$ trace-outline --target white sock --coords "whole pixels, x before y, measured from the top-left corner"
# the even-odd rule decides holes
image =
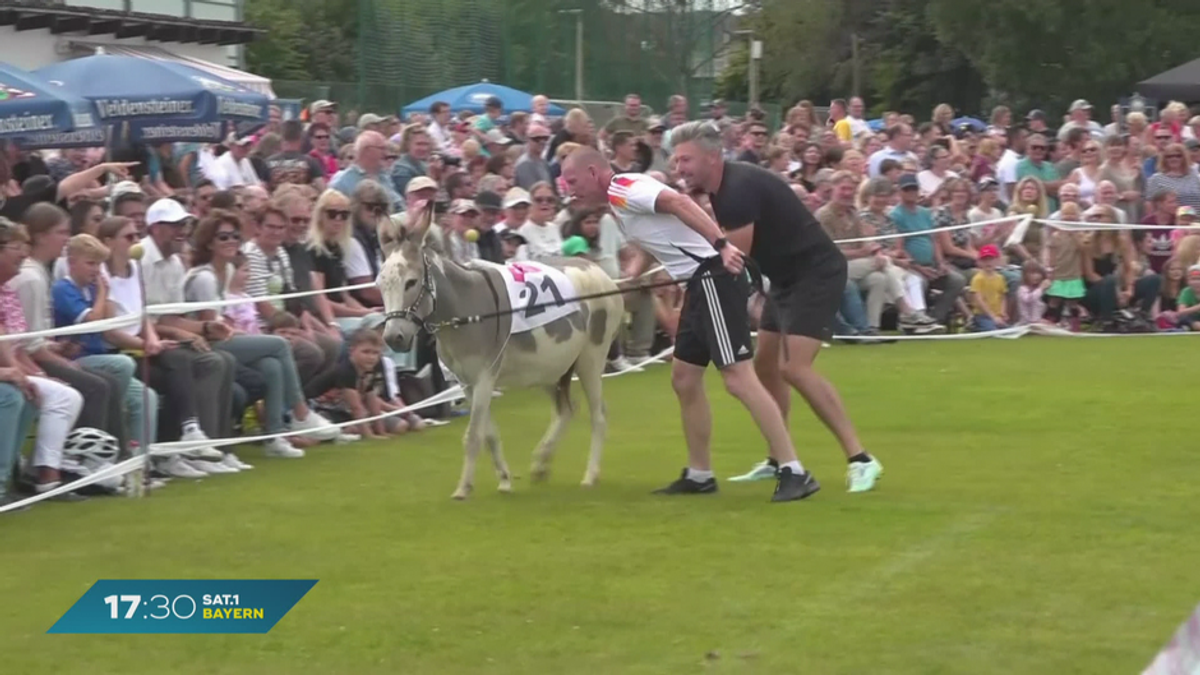
[[[189,418],[191,419],[184,420],[182,424],[182,433],[187,434],[201,431],[197,418]]]
[[[787,468],[791,470],[794,475],[799,475],[804,473],[803,467],[797,459],[793,461],[787,462],[780,465],[780,470]]]
[[[697,482],[704,482],[713,478],[715,474],[710,470],[698,470],[689,467],[687,470],[687,479]]]

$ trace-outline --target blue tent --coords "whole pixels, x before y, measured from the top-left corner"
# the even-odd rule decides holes
[[[103,130],[98,125],[90,102],[56,85],[8,64],[0,63],[0,138],[13,138],[24,147],[46,147],[68,138],[91,135],[94,142],[98,134],[100,144],[104,143]]]
[[[268,121],[268,97],[206,72],[178,63],[137,57],[100,54],[67,61],[40,69],[34,73],[43,80],[58,84],[93,103],[100,124],[119,128],[120,136],[135,142],[157,143],[181,141],[219,142],[231,131],[260,126]]]
[[[402,114],[406,116],[414,112],[427,113],[434,102],[443,101],[449,104],[453,113],[465,110],[475,113],[484,113],[484,104],[489,97],[495,96],[502,100],[505,114],[518,111],[531,112],[532,95],[506,86],[490,83],[485,80],[479,83],[452,88],[418,100],[403,107]],[[554,104],[550,104],[547,114],[551,116],[563,116],[567,111]]]

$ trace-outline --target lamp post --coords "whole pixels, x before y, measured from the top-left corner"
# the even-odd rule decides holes
[[[749,92],[749,106],[754,107],[758,105],[759,87],[758,83],[759,75],[759,63],[762,57],[763,49],[763,41],[755,39],[755,31],[751,29],[734,31],[734,35],[743,35],[748,37],[749,57],[748,70]]]
[[[575,97],[578,104],[582,107],[583,103],[583,13],[582,9],[566,9],[562,10],[558,10],[558,14],[575,15]]]

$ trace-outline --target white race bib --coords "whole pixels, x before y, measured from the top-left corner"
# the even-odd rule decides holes
[[[568,277],[562,270],[540,263],[525,261],[505,265],[501,269],[513,311],[512,318],[512,334],[529,331],[569,315],[579,310],[579,302],[572,299],[577,297],[576,290]]]

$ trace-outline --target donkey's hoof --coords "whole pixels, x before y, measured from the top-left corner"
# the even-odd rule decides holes
[[[459,488],[451,495],[452,499],[461,501],[466,499],[470,493],[470,488]]]
[[[536,483],[543,482],[549,478],[550,472],[549,467],[543,466],[534,466],[531,470],[531,480]]]
[[[512,486],[511,482],[507,481],[503,481],[498,484],[498,491],[505,494],[510,494],[512,491]]]
[[[585,476],[581,482],[581,486],[585,488],[590,488],[595,486],[599,479],[599,476]]]

